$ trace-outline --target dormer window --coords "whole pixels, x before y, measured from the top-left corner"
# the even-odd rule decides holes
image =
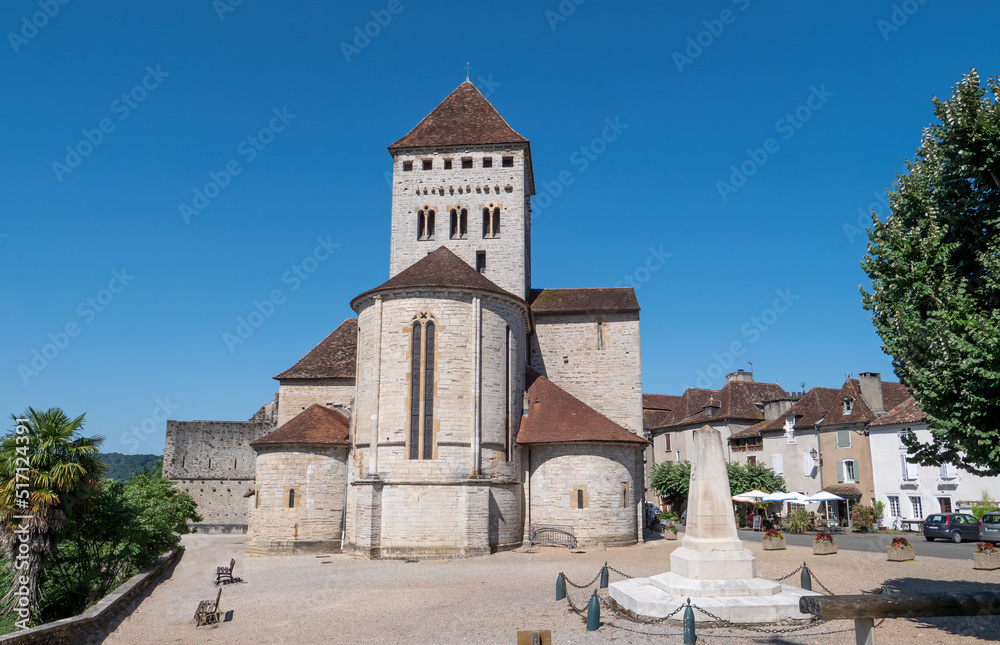
[[[854,401],[855,400],[851,397],[848,396],[843,398],[843,414],[848,415],[852,413]]]
[[[787,444],[797,444],[794,427],[795,423],[795,419],[794,415],[789,417],[786,417],[784,426],[786,441]]]

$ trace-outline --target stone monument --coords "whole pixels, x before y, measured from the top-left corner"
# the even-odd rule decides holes
[[[757,577],[755,557],[743,545],[738,535],[732,505],[721,434],[718,430],[704,427],[694,431],[694,459],[692,467],[686,531],[680,547],[672,551],[670,559],[671,571],[651,577],[632,579],[610,584],[610,597],[621,607],[638,615],[657,618],[668,615],[690,598],[692,603],[724,619],[739,623],[769,623],[808,620],[810,616],[799,612],[799,598],[817,593]],[[695,609],[695,621],[714,622],[712,618]]]

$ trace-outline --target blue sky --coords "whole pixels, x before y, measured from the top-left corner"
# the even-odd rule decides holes
[[[866,216],[919,145],[921,130],[933,120],[930,96],[944,97],[972,66],[984,77],[998,74],[1000,6],[993,2],[766,3],[752,0],[677,3],[584,1],[288,3],[228,0],[157,3],[6,0],[0,7],[3,146],[0,150],[0,409],[7,415],[31,406],[87,414],[87,432],[104,434],[106,451],[161,453],[166,418],[243,420],[272,398],[278,384],[270,377],[289,367],[351,313],[348,300],[388,278],[391,157],[386,150],[464,80],[467,60],[471,78],[516,130],[531,140],[537,191],[533,229],[533,285],[539,287],[639,286],[645,392],[679,393],[687,386],[721,387],[725,373],[752,363],[756,378],[792,388],[841,385],[846,372],[876,371],[895,379],[859,296]],[[268,314],[241,345],[224,342],[258,306]]]

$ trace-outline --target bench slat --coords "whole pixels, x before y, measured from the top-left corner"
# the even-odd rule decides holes
[[[800,611],[824,620],[867,618],[929,617],[949,616],[1000,615],[1000,592],[972,592],[962,593],[895,594],[820,596],[807,596],[800,599]]]

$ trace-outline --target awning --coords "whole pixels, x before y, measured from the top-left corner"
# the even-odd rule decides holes
[[[862,493],[860,489],[853,485],[847,484],[836,484],[825,487],[823,490],[830,493],[843,497],[861,497]]]

